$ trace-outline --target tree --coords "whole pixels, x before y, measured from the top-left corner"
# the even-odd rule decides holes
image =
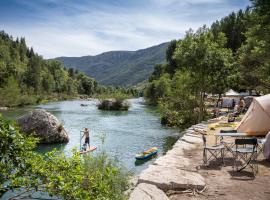
[[[20,102],[20,91],[21,93],[19,86],[17,82],[13,76],[10,76],[7,81],[6,85],[2,88],[0,88],[0,104],[6,106],[15,106],[19,104]]]
[[[256,90],[259,94],[261,90],[265,92],[270,91],[270,55],[269,51],[270,47],[270,15],[269,11],[270,7],[270,2],[266,0],[253,0],[253,10],[251,18],[251,24],[248,30],[245,34],[247,38],[246,44],[242,46],[238,53],[239,55],[239,60],[241,76],[242,77],[241,82],[242,87],[250,90]]]
[[[224,44],[227,40],[221,32],[216,39],[214,37],[211,31],[205,27],[202,27],[196,32],[189,31],[184,39],[178,42],[174,57],[177,63],[177,66],[183,71],[187,71],[191,73],[191,77],[196,84],[194,86],[193,91],[199,101],[199,116],[198,120],[201,121],[204,117],[205,111],[204,98],[206,92],[215,92],[218,87],[221,94],[226,88],[226,84],[220,82],[216,78],[224,78],[226,81],[226,76],[230,74],[230,70],[232,67],[232,54],[230,49],[224,48]],[[221,73],[221,70],[227,73]]]
[[[177,42],[178,41],[174,40],[172,41],[171,41],[167,49],[166,54],[167,68],[167,72],[172,75],[173,74],[174,74],[177,67],[176,61],[174,60],[173,55],[175,50],[177,46]]]
[[[229,48],[232,50],[235,55],[236,52],[246,40],[245,32],[247,31],[250,18],[251,14],[250,13],[250,8],[247,8],[244,12],[240,9],[237,13],[233,12],[219,21],[214,22],[211,27],[211,30],[214,35],[215,38],[218,38],[218,36],[222,31],[224,33],[227,39],[228,40],[224,43],[224,47]]]
[[[67,157],[64,153],[55,150],[44,155],[40,154],[35,151],[36,143],[38,140],[31,136],[26,136],[21,134],[15,123],[7,121],[0,117],[0,169],[0,199],[7,191],[14,190],[17,192],[13,194],[13,199],[32,199],[33,195],[37,198],[36,192],[42,192],[52,197],[70,200],[75,199],[83,199],[87,200],[102,199],[112,200],[117,199],[121,200],[126,198],[123,193],[127,188],[129,174],[118,165],[115,161],[110,159],[104,151],[94,156],[86,155],[81,157],[78,151],[74,149],[71,155]]]

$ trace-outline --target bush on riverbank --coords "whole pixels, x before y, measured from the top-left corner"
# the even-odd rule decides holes
[[[96,155],[97,156],[87,155],[82,156],[74,149],[71,156],[67,156],[63,153],[55,150],[44,155],[39,154],[35,151],[37,140],[33,137],[27,137],[21,133],[13,122],[9,122],[0,117],[0,160],[0,199],[7,192],[15,189],[17,193],[15,194],[16,198],[30,198],[40,192],[44,192],[52,197],[56,197],[66,199],[84,199],[88,200],[97,199],[125,199],[123,192],[127,189],[129,174],[120,167],[118,163],[111,159],[103,152]]]

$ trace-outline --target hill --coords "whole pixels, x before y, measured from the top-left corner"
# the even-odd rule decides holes
[[[166,50],[169,43],[163,43],[158,45],[144,49],[139,50],[135,51],[113,51],[107,52],[94,56],[72,57],[59,57],[54,59],[59,61],[68,68],[72,68],[77,69],[96,79],[100,83],[106,85],[123,86],[127,86],[134,85],[147,79],[154,69],[154,65],[162,62],[165,60]]]

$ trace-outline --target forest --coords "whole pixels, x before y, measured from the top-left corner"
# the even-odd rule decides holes
[[[270,55],[269,51],[270,47],[270,1],[262,0],[252,0],[252,6],[245,9],[244,11],[240,9],[237,13],[233,12],[222,19],[213,23],[210,28],[204,26],[195,31],[191,30],[187,31],[185,37],[182,39],[171,41],[166,53],[166,62],[156,65],[154,71],[149,79],[149,83],[146,89],[145,94],[148,102],[153,105],[158,105],[161,111],[163,124],[184,128],[199,121],[205,120],[208,114],[205,107],[206,101],[206,94],[216,94],[220,98],[223,93],[230,88],[240,91],[247,91],[251,93],[262,94],[269,93],[270,87]]]
[[[18,38],[14,39],[2,30],[0,33],[0,106],[14,106],[32,104],[37,103],[45,99],[56,98],[67,98],[78,94],[85,95],[91,95],[103,89],[102,85],[99,87],[96,81],[92,78],[71,68],[67,70],[61,63],[54,60],[45,60],[41,56],[34,52],[33,48],[28,48],[24,38]]]

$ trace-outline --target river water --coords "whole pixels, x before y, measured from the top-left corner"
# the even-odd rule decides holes
[[[40,145],[38,151],[45,152],[54,148],[63,149],[68,155],[73,147],[79,148],[80,144],[80,132],[84,127],[88,127],[90,130],[91,140],[90,138],[91,145],[97,146],[97,151],[105,150],[111,156],[118,159],[123,166],[136,174],[147,167],[150,163],[154,162],[155,158],[145,162],[135,162],[135,154],[154,146],[158,147],[160,156],[170,149],[173,144],[176,140],[177,130],[167,128],[161,125],[159,117],[153,108],[147,106],[142,98],[137,99],[130,99],[131,108],[127,111],[102,111],[97,109],[96,100],[85,101],[75,100],[71,101],[53,102],[47,104],[20,108],[2,112],[3,116],[10,119],[15,119],[24,114],[28,111],[37,108],[45,109],[46,110],[53,114],[62,122],[70,137],[70,141],[65,145],[58,144],[48,145]],[[81,106],[81,104],[87,104],[87,106]]]

